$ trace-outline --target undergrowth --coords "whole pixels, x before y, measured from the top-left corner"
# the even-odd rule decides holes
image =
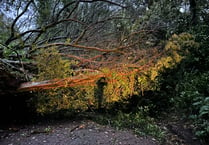
[[[164,139],[165,135],[163,130],[156,124],[155,120],[147,115],[146,116],[146,112],[143,112],[148,110],[145,108],[139,108],[139,111],[138,111],[134,113],[133,112],[129,113],[125,113],[121,111],[119,111],[115,114],[104,114],[100,115],[93,119],[95,121],[98,123],[105,125],[109,125],[113,127],[118,130],[129,129],[135,133],[136,135],[143,136],[151,136],[158,140],[158,141],[162,141]]]

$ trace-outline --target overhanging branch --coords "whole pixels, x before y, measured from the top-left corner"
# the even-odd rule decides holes
[[[47,45],[37,47],[37,49],[44,48],[46,48],[56,46],[66,46],[80,48],[82,49],[93,50],[101,52],[120,52],[116,49],[104,49],[97,47],[86,46],[74,44],[66,43],[53,43],[49,44],[45,44]]]

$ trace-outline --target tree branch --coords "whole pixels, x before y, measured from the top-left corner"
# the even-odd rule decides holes
[[[50,24],[45,26],[46,27],[34,29],[33,30],[29,30],[19,34],[18,36],[13,36],[8,39],[5,44],[7,44],[7,45],[11,42],[19,38],[24,36],[29,33],[42,33],[46,31],[48,29],[57,25],[58,24],[62,23],[63,22],[70,21],[79,23],[83,25],[87,25],[86,24],[78,20],[74,19],[62,19],[62,20],[55,22],[54,22]]]
[[[98,47],[94,47],[79,45],[75,44],[63,43],[53,43],[49,44],[45,44],[47,45],[37,47],[38,49],[43,48],[45,48],[55,46],[67,46],[79,48],[83,49],[92,50],[98,51],[101,52],[120,52],[116,49],[103,49]]]
[[[67,18],[71,18],[70,17],[72,14],[76,9],[76,7],[77,9],[79,5],[79,1],[77,1],[75,6],[71,11],[67,17]]]
[[[128,8],[127,7],[122,5],[118,3],[107,0],[79,0],[79,2],[86,2],[91,3],[101,1],[99,2],[104,2],[114,5],[124,8]]]
[[[6,40],[5,44],[8,45],[11,41],[15,40],[14,37],[15,33],[15,29],[14,28],[16,24],[19,19],[27,10],[30,5],[33,1],[34,0],[30,0],[27,4],[24,10],[16,17],[11,26],[11,32],[10,37]]]
[[[77,2],[75,1],[73,1],[69,3],[64,6],[59,12],[56,17],[57,17],[57,21],[58,20],[62,12],[71,5]]]

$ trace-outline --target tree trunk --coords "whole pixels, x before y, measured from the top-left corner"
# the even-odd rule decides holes
[[[189,0],[190,6],[190,10],[192,17],[191,19],[191,23],[192,25],[196,25],[198,20],[197,13],[197,5],[196,0]]]

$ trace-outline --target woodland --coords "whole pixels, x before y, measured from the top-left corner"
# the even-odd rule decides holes
[[[1,116],[6,116],[4,122],[25,118],[26,114],[33,116],[57,118],[70,117],[87,112],[97,114],[96,121],[105,124],[109,124],[117,128],[128,128],[140,135],[146,135],[153,136],[162,141],[166,133],[157,122],[161,120],[186,120],[196,137],[203,143],[208,142],[209,130],[209,0],[0,0],[0,110]]]

